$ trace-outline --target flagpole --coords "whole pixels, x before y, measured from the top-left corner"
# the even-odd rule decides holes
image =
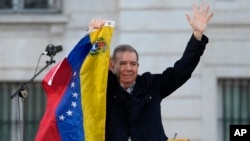
[[[35,78],[43,71],[52,64],[56,62],[55,61],[53,58],[55,56],[51,55],[49,61],[46,61],[46,65],[32,77],[29,81],[22,83],[18,89],[12,94],[10,98],[12,99],[16,96],[18,95],[21,99],[22,103],[20,106],[19,98],[18,97],[18,102],[20,109],[19,108],[20,115],[19,113],[20,119],[20,126],[21,134],[20,132],[21,136],[20,134],[21,138],[21,141],[25,141],[24,138],[25,140],[24,134],[25,136],[24,129],[24,103],[25,99],[28,95],[28,93],[26,89],[26,86],[34,81]]]
[[[28,94],[25,88],[29,83],[33,82],[36,77],[43,71],[52,64],[55,63],[55,60],[53,60],[53,56],[51,56],[50,61],[46,61],[46,66],[45,66],[38,72],[28,81],[24,83],[22,83],[20,87],[11,95],[11,99],[14,98],[18,93],[20,97],[25,98],[26,98]]]

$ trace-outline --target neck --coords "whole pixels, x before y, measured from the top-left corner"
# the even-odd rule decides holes
[[[135,85],[135,81],[129,84],[124,84],[120,83],[121,86],[125,89],[127,89],[134,86]]]

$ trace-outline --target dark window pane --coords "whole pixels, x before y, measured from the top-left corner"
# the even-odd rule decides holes
[[[25,0],[24,7],[26,9],[40,9],[41,8],[42,9],[49,8],[48,4],[48,0]]]
[[[12,8],[12,0],[0,0],[0,9],[8,9]]]
[[[223,139],[221,140],[225,141],[229,141],[229,128],[231,124],[237,124],[239,125],[250,124],[250,80],[248,79],[220,79],[219,82],[220,87],[221,91],[222,101],[221,100],[222,111],[223,111],[221,119],[218,120],[222,122],[223,123],[220,123],[222,127]]]
[[[8,94],[9,93],[8,89],[8,85],[4,84],[0,84],[0,93],[1,91],[0,98],[0,108],[2,115],[1,113],[0,120],[0,140],[5,141],[6,139],[6,141],[10,140],[10,134],[11,136],[10,127],[10,118],[11,120],[10,112],[11,108],[10,110],[11,103],[10,98]]]
[[[44,92],[40,82],[35,82],[27,86],[26,90],[27,90],[28,94],[23,103],[22,103],[20,98],[17,96],[12,99],[10,97],[13,92],[19,87],[21,83],[15,82],[0,82],[0,112],[1,110],[0,119],[0,141],[16,141],[20,139],[23,135],[24,141],[34,141],[35,136],[38,128],[39,123],[43,115],[45,108],[46,100],[46,96]],[[24,133],[25,134],[21,135],[21,127],[20,123],[21,123],[20,119],[21,119],[24,118]],[[23,105],[23,114],[22,115],[20,109]],[[21,115],[25,116],[21,118]]]
[[[24,13],[22,14],[26,14],[33,13],[31,14],[48,13],[62,13],[62,0],[0,0],[0,14],[10,13],[17,14]]]

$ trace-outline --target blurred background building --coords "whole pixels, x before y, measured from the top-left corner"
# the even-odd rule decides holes
[[[178,138],[188,138],[192,141],[229,141],[229,124],[250,124],[250,8],[250,0],[147,0],[0,0],[0,112],[0,141],[19,141],[23,138],[27,141],[33,141],[46,104],[46,97],[41,86],[41,80],[50,67],[41,73],[32,83],[27,86],[28,95],[22,103],[18,95],[12,99],[10,97],[20,85],[33,77],[40,56],[48,44],[62,45],[64,49],[53,58],[58,62],[66,55],[84,34],[91,19],[96,18],[102,18],[116,21],[111,50],[120,43],[128,43],[135,47],[140,55],[140,73],[147,71],[154,73],[159,73],[169,66],[173,66],[174,62],[180,58],[191,35],[192,31],[185,17],[185,13],[192,15],[192,6],[194,2],[210,5],[214,15],[205,34],[209,37],[209,42],[199,65],[194,72],[192,78],[185,84],[162,102],[162,111],[164,127],[167,135],[171,139],[176,132]],[[38,71],[42,68],[50,58],[44,54],[40,61]],[[20,125],[20,118],[23,119],[24,131]]]

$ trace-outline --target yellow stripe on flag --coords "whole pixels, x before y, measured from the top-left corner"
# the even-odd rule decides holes
[[[85,135],[85,141],[105,141],[105,131],[106,109],[106,97],[107,81],[109,64],[110,52],[110,46],[113,32],[114,28],[114,22],[108,20],[105,25],[99,30],[96,30],[90,33],[90,37],[93,48],[85,59],[80,72],[81,90],[81,95],[83,115],[83,123]]]

